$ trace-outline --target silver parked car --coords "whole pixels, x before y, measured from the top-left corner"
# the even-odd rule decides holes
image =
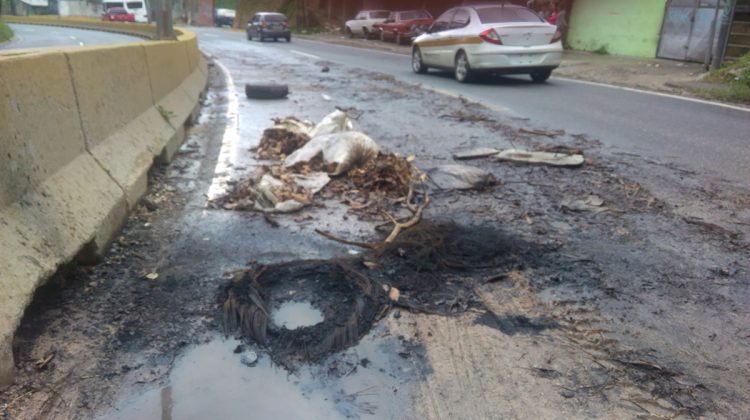
[[[561,63],[563,50],[560,32],[555,25],[550,24],[529,9],[521,6],[507,5],[479,5],[453,8],[438,17],[427,32],[414,40],[412,51],[412,69],[418,73],[425,73],[430,67],[452,69],[458,82],[469,82],[478,72],[487,72],[513,74],[529,74],[535,82],[544,82]]]

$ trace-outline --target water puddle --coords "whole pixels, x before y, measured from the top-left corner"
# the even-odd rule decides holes
[[[272,321],[277,326],[291,330],[303,327],[316,325],[324,320],[322,312],[314,307],[308,302],[303,302],[289,301],[280,305],[279,308],[272,312]]]
[[[403,343],[381,327],[377,327],[356,346],[329,358],[321,364],[302,366],[293,374],[274,364],[261,350],[233,339],[228,340],[218,337],[210,342],[193,348],[176,361],[169,377],[159,386],[144,389],[140,387],[122,392],[114,410],[98,418],[111,419],[174,420],[181,419],[237,418],[275,419],[284,418],[322,419],[381,418],[409,418],[412,385],[415,380],[415,360],[405,359],[398,354],[404,351]],[[309,322],[312,306],[296,304],[289,310],[293,313],[302,309],[303,318]],[[252,367],[242,363],[243,357],[254,352],[260,356]],[[243,351],[235,352],[239,345],[243,345]],[[288,320],[301,319],[294,315]]]

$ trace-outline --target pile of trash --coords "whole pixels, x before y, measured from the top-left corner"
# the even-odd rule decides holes
[[[268,213],[288,213],[298,211],[313,203],[313,197],[335,179],[336,185],[332,190],[341,195],[360,196],[355,200],[350,200],[353,209],[364,208],[356,202],[368,202],[371,194],[394,200],[402,199],[408,195],[417,172],[411,163],[414,159],[381,152],[377,143],[365,134],[354,130],[352,122],[345,111],[337,110],[326,116],[318,125],[292,117],[274,120],[274,125],[265,130],[258,146],[253,150],[261,160],[275,160],[275,163],[258,168],[247,178],[235,183],[225,195],[212,201],[212,206],[229,210],[250,210]]]

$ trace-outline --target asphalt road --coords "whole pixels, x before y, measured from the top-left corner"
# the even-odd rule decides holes
[[[252,41],[252,47],[278,50],[279,54],[288,54],[315,60],[323,60],[385,73],[403,81],[420,83],[424,86],[465,96],[515,117],[528,118],[536,126],[546,126],[552,129],[563,129],[570,133],[583,133],[602,141],[609,151],[637,154],[645,158],[675,164],[716,180],[725,180],[747,186],[750,178],[750,112],[676,98],[589,84],[571,80],[554,78],[542,85],[534,84],[525,76],[501,77],[478,84],[462,85],[453,80],[450,74],[432,71],[429,75],[418,75],[411,73],[409,56],[305,40],[295,39],[290,43]],[[217,46],[252,51],[243,33],[209,28],[194,28],[203,46]]]
[[[9,42],[0,45],[0,50],[54,47],[80,46],[123,43],[142,41],[141,38],[120,34],[105,32],[70,28],[35,25],[9,24],[14,33],[14,39]]]

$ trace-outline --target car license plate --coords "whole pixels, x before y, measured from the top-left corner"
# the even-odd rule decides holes
[[[541,54],[517,54],[513,55],[511,60],[513,64],[518,65],[529,65],[538,64],[541,58]]]

